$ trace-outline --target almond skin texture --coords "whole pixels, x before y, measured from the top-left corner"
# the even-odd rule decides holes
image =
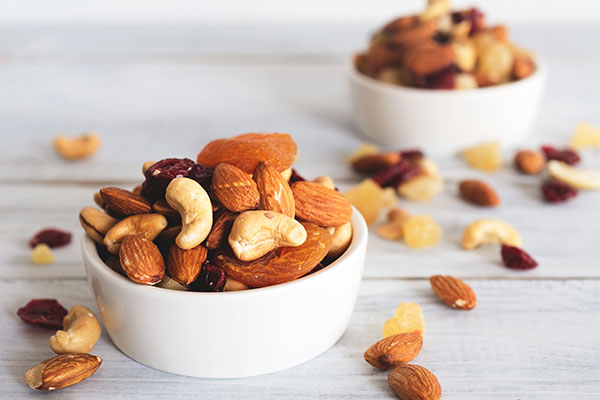
[[[296,212],[296,216],[300,219],[325,227],[335,227],[340,226],[350,221],[352,214],[352,209],[351,204],[343,195],[336,191],[314,182],[303,181],[293,183],[291,187],[294,196]]]
[[[227,239],[231,230],[232,225],[239,214],[224,210],[216,219],[208,236],[205,242],[205,246],[209,249],[213,250],[218,248],[227,243]]]
[[[121,266],[128,277],[133,281],[140,284],[153,285],[161,281],[164,276],[165,272],[164,260],[157,246],[151,241],[141,236],[129,235],[123,240],[119,251]]]
[[[184,250],[173,244],[170,249],[167,261],[167,272],[170,277],[182,285],[187,286],[196,280],[202,268],[202,266],[207,257],[208,252],[206,248],[200,245],[188,250]]]
[[[213,175],[211,188],[213,193],[222,205],[232,212],[241,212],[254,209],[258,206],[260,196],[255,182],[248,174],[231,164],[221,163],[215,169]]]
[[[515,165],[517,169],[521,172],[525,174],[537,174],[541,172],[545,167],[546,161],[545,157],[540,152],[523,150],[516,153],[515,158]]]
[[[123,216],[128,216],[132,215],[150,213],[152,209],[152,207],[148,200],[141,196],[124,189],[113,187],[107,187],[109,188],[104,188],[99,191],[101,197],[105,204],[105,206],[113,212]]]
[[[50,391],[62,389],[76,384],[86,379],[95,373],[102,363],[102,359],[97,356],[81,353],[65,354],[56,356],[42,362],[36,366],[31,368],[25,373],[24,378],[25,382],[33,389],[45,391]]]
[[[179,213],[175,210],[163,199],[158,199],[152,206],[152,210],[157,213],[161,214],[168,218],[172,219],[173,218],[178,218],[180,217]]]
[[[264,162],[260,162],[254,171],[253,178],[256,182],[260,198],[258,209],[272,211],[286,215],[294,219],[295,213],[295,206],[293,194],[289,185],[279,172],[274,167],[269,164]]]
[[[403,400],[437,400],[441,399],[442,393],[441,387],[435,375],[426,368],[412,364],[406,364],[395,368],[388,374],[388,382],[395,394]]]
[[[386,370],[412,361],[420,352],[423,344],[423,340],[421,332],[417,331],[415,332],[397,334],[386,337],[373,345],[364,353],[364,357],[367,362],[376,368],[382,369]]]
[[[386,153],[372,154],[363,156],[357,159],[352,162],[352,168],[358,172],[367,174],[375,172],[378,170],[389,167],[399,162],[402,156],[398,153],[392,152],[388,152]]]
[[[465,283],[461,280],[450,276],[435,275],[429,278],[431,286],[436,295],[446,304],[453,308],[461,310],[470,310],[476,307],[477,301],[474,291]]]
[[[459,191],[462,198],[466,201],[480,206],[489,207],[494,207],[499,205],[500,201],[499,197],[493,188],[482,181],[478,180],[464,180],[459,183]]]

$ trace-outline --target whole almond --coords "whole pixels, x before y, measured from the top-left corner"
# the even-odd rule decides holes
[[[518,170],[523,173],[528,174],[537,174],[541,172],[544,168],[546,163],[546,159],[541,153],[534,151],[523,150],[517,152],[515,156],[515,164]]]
[[[386,153],[370,154],[360,157],[352,162],[352,168],[358,172],[369,174],[381,169],[386,168],[398,163],[402,157],[399,153],[395,152],[384,152]]]
[[[145,198],[130,191],[123,189],[114,187],[102,188],[99,193],[107,208],[116,213],[122,216],[126,216],[149,213],[152,209],[150,202]]]
[[[231,212],[227,210],[223,210],[223,212],[218,216],[213,224],[211,231],[205,241],[205,246],[209,249],[213,250],[218,248],[227,243],[227,238],[229,235],[232,226],[236,218],[239,214]]]
[[[240,169],[230,164],[222,163],[215,168],[212,178],[212,183],[211,188],[214,195],[224,207],[233,212],[241,212],[254,209],[258,206],[260,196],[255,182],[249,175]]]
[[[92,207],[86,206],[80,211],[79,218],[80,224],[88,235],[95,241],[102,244],[105,235],[118,221],[104,212]]]
[[[170,277],[179,283],[186,286],[196,280],[202,268],[202,266],[207,257],[208,252],[206,248],[200,245],[188,250],[185,250],[178,247],[177,244],[173,244],[169,252],[167,260],[167,272]]]
[[[459,183],[459,191],[462,198],[468,202],[478,205],[488,207],[494,207],[500,204],[500,200],[495,190],[484,182],[479,180],[464,180]]]
[[[455,60],[454,49],[449,45],[438,44],[433,41],[423,43],[406,49],[404,55],[404,62],[409,71],[416,75],[427,75],[440,70],[452,64]]]
[[[372,345],[364,354],[365,360],[374,367],[381,369],[389,369],[399,365],[405,364],[413,360],[420,353],[423,343],[423,338],[421,333],[417,331],[416,332],[402,333],[389,336]]]
[[[141,236],[131,235],[124,238],[120,246],[119,254],[121,265],[124,271],[131,280],[137,283],[149,285],[153,285],[161,281],[165,273],[165,269],[163,257],[158,248],[153,242]]]
[[[310,222],[323,227],[336,227],[344,224],[350,221],[352,214],[352,209],[351,204],[341,193],[317,183],[305,181],[300,181],[292,184],[291,188],[294,196],[295,203],[296,215],[299,219]]]
[[[260,162],[254,171],[253,178],[256,182],[258,191],[260,196],[259,205],[258,209],[272,211],[286,215],[293,218],[295,214],[295,207],[293,194],[289,185],[279,172],[271,165],[264,162]]]
[[[414,364],[399,365],[391,371],[388,376],[388,382],[395,394],[403,400],[437,400],[441,399],[442,393],[441,387],[436,377],[432,372],[425,368]]]
[[[178,218],[180,217],[179,213],[175,210],[163,199],[158,199],[152,206],[152,210],[157,213],[161,214],[170,219],[174,218]]]
[[[476,307],[477,301],[474,291],[465,283],[460,279],[449,276],[435,275],[429,278],[431,286],[436,295],[446,304],[453,308],[463,310],[470,310]]]
[[[88,354],[78,353],[72,354],[63,354],[50,358],[31,368],[25,373],[24,378],[25,382],[33,389],[47,391],[59,390],[76,384],[86,379],[95,373],[102,363],[102,359],[100,357]]]

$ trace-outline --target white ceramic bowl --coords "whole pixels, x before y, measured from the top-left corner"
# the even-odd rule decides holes
[[[236,292],[211,293],[183,292],[136,284],[107,267],[99,256],[94,242],[86,236],[81,243],[88,280],[106,330],[114,343],[124,354],[143,364],[164,371],[188,376],[212,378],[231,378],[252,376],[282,370],[307,361],[319,355],[335,344],[345,331],[353,311],[362,276],[367,240],[367,228],[364,220],[358,211],[354,210],[352,221],[354,233],[350,246],[340,258],[319,272],[291,282],[269,287]]]
[[[398,148],[421,148],[429,154],[440,155],[451,154],[478,143],[495,140],[500,140],[503,145],[512,145],[518,143],[528,136],[532,129],[540,104],[547,74],[545,64],[537,59],[537,70],[531,76],[521,80],[492,87],[469,90],[435,90],[404,87],[381,82],[358,72],[351,61],[346,68],[349,76],[352,112],[359,129],[367,136],[378,142]]]

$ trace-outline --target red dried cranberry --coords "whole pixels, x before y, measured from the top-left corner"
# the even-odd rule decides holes
[[[55,228],[47,228],[40,231],[29,241],[29,245],[33,248],[39,244],[47,244],[50,248],[55,248],[64,246],[70,243],[72,238],[71,233],[59,230]]]
[[[292,173],[289,181],[292,183],[300,181],[306,181],[306,179],[301,176],[295,169],[292,169]]]
[[[381,187],[396,187],[400,184],[419,174],[421,170],[403,157],[397,164],[379,171],[370,178]]]
[[[541,188],[543,195],[548,202],[555,203],[563,202],[568,200],[577,196],[578,192],[576,189],[561,181],[553,179],[545,181],[542,185]]]
[[[412,163],[416,162],[420,160],[424,157],[424,153],[422,151],[415,149],[411,149],[409,150],[405,150],[400,152],[400,155],[405,159]]]
[[[210,181],[213,172],[212,168],[201,164],[197,164],[190,159],[186,158],[182,159],[174,158],[168,158],[160,161],[154,164],[147,169],[144,174],[146,179],[142,186],[142,195],[147,198],[154,201],[164,197],[166,188],[173,179],[179,177],[188,177],[195,180],[206,188],[210,185]]]
[[[68,314],[67,310],[54,299],[33,299],[24,307],[18,309],[17,314],[25,323],[53,329],[62,329],[63,325],[63,318]]]
[[[557,160],[566,163],[570,165],[575,165],[579,163],[581,159],[577,152],[573,150],[569,149],[558,149],[549,145],[545,145],[540,147],[545,155],[547,160]]]
[[[485,23],[485,16],[478,8],[474,7],[468,10],[467,19],[471,22],[471,26],[470,35],[478,32],[484,29]]]
[[[452,66],[446,68],[431,75],[426,78],[426,87],[430,89],[454,89],[455,85],[456,71],[457,73],[456,67]]]
[[[192,291],[207,292],[222,292],[226,281],[226,276],[224,271],[219,267],[209,262],[206,262],[198,277],[189,287]]]
[[[517,247],[503,244],[501,250],[501,255],[504,262],[507,267],[513,269],[520,269],[524,270],[531,269],[535,268],[538,264],[531,256],[521,249]]]

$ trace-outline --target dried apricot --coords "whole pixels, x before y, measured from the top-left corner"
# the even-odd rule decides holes
[[[249,287],[261,287],[275,285],[293,280],[305,275],[320,263],[327,254],[331,243],[331,234],[325,229],[311,223],[303,223],[307,233],[307,239],[303,244],[297,247],[281,247],[253,261],[244,262],[237,259],[230,249],[216,251],[213,261],[216,265],[224,269],[227,275],[236,280],[243,283]]]
[[[226,163],[231,164],[248,173],[252,174],[258,163],[262,161],[269,162],[280,172],[290,167],[293,163],[296,157],[297,147],[290,135],[279,133],[266,134],[248,133],[225,139],[220,139],[214,140],[208,143],[197,156],[197,162],[214,168],[221,163]]]
[[[400,303],[395,312],[394,316],[386,321],[383,328],[383,336],[386,337],[397,334],[419,331],[423,334],[425,333],[425,321],[423,312],[419,304],[413,302],[408,303]]]

